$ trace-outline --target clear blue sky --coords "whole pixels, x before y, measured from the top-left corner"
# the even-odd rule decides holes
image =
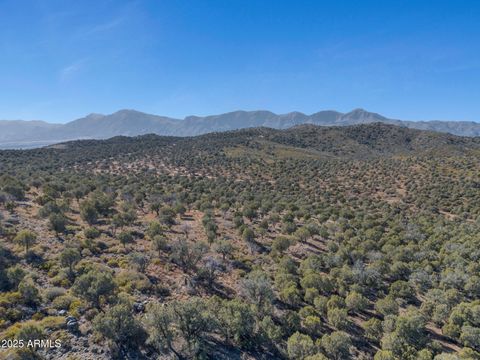
[[[309,113],[324,109],[347,111],[359,107],[395,118],[410,119],[443,119],[480,121],[480,2],[456,0],[445,1],[345,0],[330,1],[244,0],[163,0],[139,1],[0,0],[0,119],[41,119],[57,122],[65,122],[92,112],[109,113],[124,108],[177,117],[212,114],[241,109],[267,109],[280,113],[296,110]]]

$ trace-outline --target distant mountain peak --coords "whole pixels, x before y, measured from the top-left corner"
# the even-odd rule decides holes
[[[386,118],[377,113],[371,112],[366,110],[362,108],[357,108],[343,115],[346,116],[366,117],[384,118]]]
[[[377,113],[371,112],[361,108],[358,108],[342,115],[340,120],[342,123],[346,122],[347,124],[356,123],[384,122],[390,122],[389,119]]]
[[[356,108],[352,110],[348,113],[371,113],[363,108]]]
[[[120,115],[124,116],[133,115],[147,115],[146,113],[133,109],[121,109],[110,115],[111,116]]]

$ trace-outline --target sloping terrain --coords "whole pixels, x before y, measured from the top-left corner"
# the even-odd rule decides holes
[[[146,359],[199,358],[224,359],[403,359],[480,359],[480,303],[479,250],[480,240],[480,139],[375,123],[343,127],[322,127],[306,124],[283,130],[259,128],[214,133],[193,137],[141,136],[67,142],[36,150],[0,150],[0,340],[41,338],[61,341],[61,347],[49,349],[0,349],[0,357],[62,359]]]
[[[24,153],[38,156],[42,156],[54,151],[62,154],[64,158],[77,157],[101,158],[107,154],[120,156],[126,153],[131,154],[159,153],[170,156],[183,156],[187,153],[205,152],[218,155],[220,150],[242,146],[259,151],[263,150],[289,147],[293,152],[300,149],[309,151],[318,158],[326,157],[349,158],[368,158],[399,155],[414,155],[419,156],[434,153],[459,154],[478,149],[480,145],[480,139],[464,137],[440,133],[423,131],[379,123],[359,125],[347,127],[325,127],[310,125],[301,125],[285,130],[279,130],[268,128],[256,128],[212,133],[195,137],[169,137],[150,134],[136,137],[116,137],[106,140],[83,140],[57,144],[47,148]]]

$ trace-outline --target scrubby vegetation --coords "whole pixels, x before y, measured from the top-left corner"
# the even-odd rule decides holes
[[[147,136],[96,141],[76,141],[38,150],[0,151],[0,339],[60,338],[63,347],[50,349],[4,350],[13,358],[108,358],[317,359],[396,359],[405,360],[480,359],[480,140],[377,124],[338,128],[303,126],[286,130],[252,129],[187,138]]]

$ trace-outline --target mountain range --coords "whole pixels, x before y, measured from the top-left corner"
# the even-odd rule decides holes
[[[133,110],[121,110],[109,115],[94,114],[63,124],[54,124],[42,121],[5,120],[0,122],[0,148],[33,148],[69,140],[84,139],[104,139],[116,136],[134,136],[148,134],[179,136],[193,136],[207,133],[257,127],[266,127],[278,129],[286,129],[296,125],[309,124],[324,126],[345,126],[378,122],[417,129],[448,133],[463,136],[480,136],[480,123],[464,121],[411,121],[391,119],[378,114],[361,109],[356,109],[346,113],[334,111],[322,111],[309,115],[299,112],[292,112],[285,114],[278,114],[268,111],[237,111],[216,115],[202,117],[196,116],[188,116],[182,120],[168,117],[149,114]]]

